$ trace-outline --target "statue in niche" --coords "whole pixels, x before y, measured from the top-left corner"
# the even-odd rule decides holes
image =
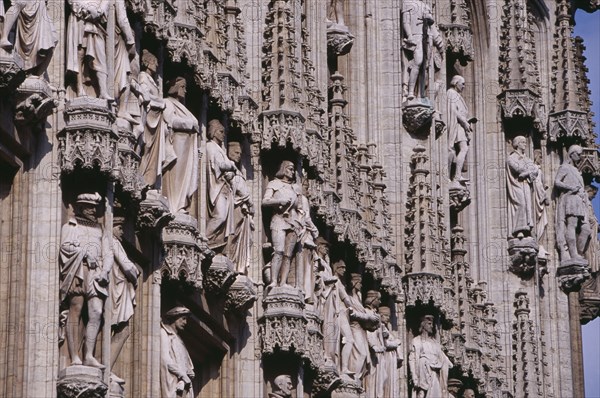
[[[296,267],[297,271],[298,284],[304,292],[306,303],[313,304],[315,300],[314,294],[316,275],[316,246],[315,241],[319,235],[319,231],[313,222],[310,213],[310,204],[307,196],[308,194],[309,182],[307,177],[302,180],[302,194],[300,197],[301,204],[299,212],[302,219],[303,228],[299,236],[299,240],[301,247],[300,251],[297,257]]]
[[[379,325],[379,318],[373,311],[369,311],[363,307],[361,294],[362,286],[362,275],[357,273],[351,273],[351,279],[350,292],[348,300],[350,305],[348,308],[349,320],[353,338],[353,344],[348,367],[354,376],[355,380],[362,380],[367,373],[371,365],[367,335],[367,331],[374,331]]]
[[[98,212],[102,197],[97,193],[92,194],[87,193],[78,195],[74,209],[75,216],[62,226],[59,262],[60,266],[60,290],[61,302],[66,301],[69,309],[65,330],[67,346],[71,361],[71,365],[84,365],[102,369],[106,367],[94,357],[94,350],[102,322],[105,301],[108,295],[109,274],[112,267],[112,256],[107,237],[98,221]],[[82,312],[84,304],[87,305],[87,322],[83,336],[80,335],[80,322],[82,322]],[[83,351],[83,362],[79,354],[82,336],[84,338]]]
[[[538,175],[534,182],[533,187],[534,193],[533,200],[533,204],[535,215],[535,225],[536,237],[539,243],[545,234],[546,229],[548,222],[547,211],[547,207],[550,203],[550,199],[547,193],[548,187],[544,181],[544,178],[541,166],[542,164],[542,151],[539,149],[534,149],[534,164],[538,170]],[[547,253],[543,246],[540,244],[538,257],[546,257]]]
[[[539,234],[536,221],[545,214],[544,210],[547,200],[543,183],[541,180],[540,167],[524,154],[527,147],[527,139],[523,136],[517,136],[512,141],[512,145],[514,150],[508,157],[506,162],[507,168],[507,188],[510,207],[509,230],[512,237],[519,238],[527,236],[532,236],[532,233]],[[540,224],[544,224],[544,220],[540,220]]]
[[[383,384],[383,397],[397,397],[400,395],[399,386],[397,378],[398,369],[401,365],[403,359],[403,355],[400,346],[400,341],[393,335],[390,323],[391,315],[391,311],[389,307],[385,306],[379,306],[378,311],[381,321],[381,331],[384,342],[385,352],[382,363],[378,366],[385,371],[381,373],[384,379],[378,379],[378,383]]]
[[[354,373],[350,369],[350,362],[355,342],[350,324],[349,309],[352,304],[346,290],[344,283],[346,268],[344,260],[339,260],[333,264],[333,269],[335,277],[335,285],[332,289],[331,295],[332,295],[329,305],[325,307],[324,314],[324,335],[333,337],[325,339],[325,355],[331,358],[338,366],[341,370],[342,378],[349,380],[353,379]]]
[[[588,247],[591,234],[591,230],[587,214],[588,197],[586,193],[582,175],[575,165],[580,159],[583,149],[577,145],[572,145],[568,150],[568,156],[559,168],[555,180],[555,188],[558,194],[556,223],[557,245],[560,255],[561,261],[570,260],[584,260],[583,256]]]
[[[402,38],[403,58],[403,96],[409,101],[426,98],[425,91],[427,81],[429,65],[431,59],[433,55],[433,46],[437,49],[439,55],[436,57],[441,59],[445,51],[442,36],[435,23],[431,9],[426,3],[420,0],[408,0],[403,2],[401,10],[403,39]]]
[[[46,70],[58,41],[58,35],[49,16],[45,0],[11,0],[11,6],[3,13],[4,23],[0,40],[0,47],[9,52],[14,49],[24,62],[24,69],[34,75],[41,76]],[[14,46],[8,39],[9,34],[16,22],[17,26]]]
[[[585,187],[588,199],[587,206],[587,211],[588,221],[591,232],[589,246],[585,256],[591,269],[592,274],[596,274],[600,269],[599,259],[600,251],[600,243],[598,240],[598,228],[599,224],[592,203],[598,192],[598,188],[592,185],[588,185]]]
[[[452,398],[457,398],[459,392],[463,385],[461,381],[458,379],[449,379],[448,382],[448,389],[449,397]]]
[[[287,375],[278,375],[274,380],[272,384],[273,388],[273,392],[268,394],[270,398],[291,398],[292,396],[293,385],[292,383],[291,376]]]
[[[176,158],[173,146],[169,137],[169,131],[167,125],[164,121],[165,100],[161,96],[157,74],[158,62],[157,58],[147,50],[143,50],[141,59],[142,71],[139,73],[135,89],[139,94],[143,106],[142,117],[142,123],[144,127],[142,155],[139,170],[146,184],[156,189],[160,189],[162,184],[162,177],[164,170],[172,165]]]
[[[446,105],[449,154],[449,169],[451,172],[454,165],[454,173],[450,173],[450,178],[454,185],[460,185],[465,183],[468,179],[463,177],[463,169],[469,148],[471,128],[471,123],[475,123],[478,120],[474,118],[469,118],[466,103],[461,94],[465,86],[465,81],[463,77],[459,75],[455,75],[451,80],[450,87],[447,91]]]
[[[341,26],[346,26],[344,16],[344,0],[330,0],[330,3],[328,7],[327,20],[328,24],[330,23],[335,24]]]
[[[167,168],[163,166],[162,193],[169,201],[169,207],[172,214],[182,213],[187,215],[191,201],[191,197],[197,191],[198,175],[198,139],[199,127],[197,119],[185,106],[185,98],[187,87],[186,78],[178,77],[168,83],[168,97],[164,99],[165,103],[165,108],[163,112],[164,120],[171,134],[169,138],[175,158]]]
[[[114,97],[118,99],[119,103],[117,115],[135,125],[140,122],[133,117],[132,112],[139,113],[139,109],[136,109],[135,102],[131,100],[133,96],[131,90],[132,79],[138,76],[139,72],[139,58],[136,51],[135,41],[135,37],[128,19],[124,0],[116,0],[115,4],[116,30],[115,34],[114,91]]]
[[[368,397],[380,398],[384,397],[383,392],[387,375],[387,370],[384,365],[385,345],[383,334],[383,325],[381,324],[377,329],[367,331],[367,339],[370,350],[371,367],[367,376],[365,389]],[[379,307],[381,303],[381,293],[374,290],[369,290],[364,304],[367,312],[372,316],[376,316]]]
[[[161,353],[160,374],[161,396],[165,398],[178,397],[191,398],[195,397],[192,386],[192,380],[195,376],[193,364],[183,341],[179,335],[186,326],[188,317],[191,313],[186,307],[180,306],[172,309],[166,312],[161,323],[161,336],[160,345]]]
[[[280,286],[288,286],[287,281],[292,258],[297,251],[298,237],[304,227],[302,217],[299,211],[301,204],[301,189],[296,183],[296,174],[294,165],[291,161],[284,160],[273,180],[268,183],[262,202],[263,207],[270,207],[274,210],[270,225],[272,242],[274,251],[271,263],[271,280],[269,288]]]
[[[71,10],[68,20],[67,27],[66,60],[67,70],[75,74],[77,81],[77,96],[84,96],[88,95],[83,85],[92,85],[97,87],[97,97],[103,99],[112,99],[108,91],[108,74],[106,48],[107,33],[106,24],[110,2],[109,0],[68,0]]]
[[[447,388],[448,372],[452,364],[446,355],[443,353],[441,345],[434,337],[434,316],[430,315],[424,315],[420,320],[419,335],[413,338],[409,354],[409,365],[411,373],[413,386],[413,398],[424,398],[445,397],[448,393]]]
[[[234,206],[234,202],[231,181],[238,170],[234,162],[228,158],[223,145],[225,138],[225,130],[223,125],[218,120],[214,119],[208,123],[207,137],[209,140],[206,145],[207,169],[207,192],[208,196],[207,209],[208,218],[206,226],[206,234],[209,246],[212,250],[222,248],[226,245],[229,237],[235,233],[234,216],[233,218]]]
[[[109,299],[112,304],[111,323],[113,333],[111,339],[111,368],[113,368],[126,341],[130,334],[129,322],[134,313],[135,303],[135,291],[140,272],[136,266],[128,257],[121,243],[123,236],[123,228],[124,218],[120,217],[114,217],[113,222],[113,250],[114,260],[109,280]],[[125,381],[113,374],[111,377],[116,383],[122,383]]]
[[[240,274],[247,275],[250,264],[250,255],[252,243],[252,232],[254,229],[254,220],[253,222],[254,208],[245,176],[245,170],[241,163],[242,149],[240,142],[229,142],[228,147],[228,157],[236,166],[237,170],[230,181],[233,198],[234,207],[233,214],[234,233],[228,237],[226,246],[225,253],[236,265],[236,272]]]

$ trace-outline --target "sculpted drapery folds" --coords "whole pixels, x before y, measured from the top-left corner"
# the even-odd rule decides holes
[[[589,184],[586,188],[586,192],[588,197],[587,208],[588,220],[591,233],[589,246],[585,256],[590,266],[590,271],[593,273],[600,271],[600,243],[598,240],[598,228],[599,224],[592,203],[598,192],[598,187]]]
[[[375,329],[367,331],[367,339],[370,351],[371,366],[366,381],[366,389],[368,397],[379,398],[384,398],[384,387],[387,376],[387,370],[384,364],[384,359],[386,351],[382,325]],[[378,291],[370,290],[367,294],[365,301],[365,309],[372,317],[376,316],[381,300],[381,295]]]
[[[135,105],[134,97],[131,91],[132,79],[137,77],[139,73],[139,58],[136,51],[135,42],[135,37],[128,19],[126,11],[125,0],[115,0],[115,50],[114,55],[115,59],[114,66],[114,96],[119,102],[117,115],[133,123],[139,123],[133,117],[132,112],[140,112]]]
[[[308,179],[304,178],[302,182],[302,194],[300,197],[301,206],[299,212],[302,219],[303,228],[298,238],[301,247],[296,264],[298,282],[298,286],[303,290],[306,303],[314,303],[315,297],[314,297],[316,274],[316,240],[319,232],[312,220],[310,212],[310,206],[308,198]]]
[[[409,365],[412,378],[413,392],[413,398],[422,398],[447,397],[448,393],[447,389],[448,371],[452,364],[442,350],[441,344],[435,340],[433,328],[434,317],[431,315],[426,315],[421,318],[419,330],[420,335],[415,336],[410,347],[409,358]]]
[[[174,214],[181,213],[188,213],[192,195],[196,192],[198,185],[198,136],[199,130],[198,119],[184,106],[187,86],[185,78],[177,77],[168,84],[168,96],[165,100],[164,120],[170,133],[169,139],[176,159],[167,167],[163,167],[162,194],[168,198],[170,211]]]
[[[161,398],[191,398],[195,397],[192,386],[192,380],[195,376],[193,364],[188,351],[184,343],[179,334],[185,327],[187,323],[187,318],[191,312],[185,307],[180,306],[172,309],[166,312],[161,323],[160,348],[161,353],[160,360],[160,374]]]
[[[587,212],[588,199],[582,175],[574,164],[579,161],[583,150],[579,145],[572,145],[568,150],[567,157],[559,168],[555,180],[555,188],[559,194],[556,213],[556,223],[557,247],[560,253],[561,261],[570,260],[583,260],[583,254],[587,251],[591,233]]]
[[[234,201],[231,181],[237,171],[235,163],[227,157],[223,144],[225,137],[225,130],[222,124],[217,120],[211,120],[208,126],[207,137],[209,140],[206,146],[207,168],[207,180],[208,184],[207,191],[208,196],[207,207],[208,219],[206,229],[206,235],[211,249],[222,248],[226,243],[229,237],[235,233],[234,214]]]
[[[229,142],[228,147],[228,157],[233,161],[236,166],[237,170],[230,181],[233,194],[234,209],[233,214],[234,233],[228,237],[226,246],[225,253],[236,265],[236,272],[246,275],[250,264],[250,253],[252,242],[252,232],[254,229],[254,223],[253,219],[254,211],[254,207],[250,197],[250,193],[245,176],[245,171],[241,163],[242,148],[240,142]]]
[[[433,54],[433,46],[437,49],[440,58],[445,51],[442,36],[435,23],[431,9],[426,3],[420,0],[409,0],[403,2],[401,11],[403,39],[402,38],[403,56],[403,95],[409,101],[426,97],[425,90],[428,74],[428,66]]]
[[[327,325],[331,327],[327,334],[333,337],[330,339],[325,339],[325,345],[326,355],[333,359],[336,364],[341,371],[342,377],[349,380],[353,378],[354,372],[350,370],[350,360],[354,347],[355,343],[352,330],[350,326],[350,316],[349,314],[352,304],[343,281],[345,280],[346,265],[343,260],[337,260],[333,266],[335,281],[335,286],[331,292],[332,295],[330,305],[325,308],[325,317]]]
[[[104,303],[108,294],[107,288],[109,275],[113,262],[111,249],[107,237],[98,221],[98,208],[102,199],[98,193],[90,194],[86,193],[78,196],[74,207],[75,217],[71,219],[62,227],[59,263],[60,267],[60,291],[61,301],[65,301],[68,308],[68,314],[66,326],[66,338],[68,351],[71,359],[71,365],[83,365],[101,368],[105,368],[94,356],[94,350],[103,317]],[[88,322],[85,326],[83,350],[83,362],[79,354],[82,338],[79,325],[82,321],[83,304],[87,305]]]
[[[291,261],[297,250],[298,237],[303,229],[303,221],[299,210],[301,206],[301,188],[296,182],[296,174],[294,164],[289,161],[283,161],[274,179],[268,183],[262,202],[263,207],[269,207],[273,209],[273,214],[270,225],[272,243],[274,252],[271,262],[271,281],[269,287],[287,285]]]
[[[4,15],[4,23],[0,39],[0,47],[8,51],[14,50],[24,60],[24,69],[35,75],[40,76],[45,72],[54,50],[58,42],[58,36],[48,13],[45,0],[11,0],[11,7],[7,9]],[[17,23],[15,41],[14,45],[8,39],[9,34],[15,23]]]
[[[399,396],[398,369],[401,365],[403,358],[399,340],[393,335],[390,323],[391,315],[391,311],[389,307],[385,306],[379,306],[378,311],[381,321],[381,331],[383,338],[385,350],[382,362],[377,366],[383,370],[380,374],[378,381],[383,387],[383,397],[390,398]]]
[[[450,176],[452,181],[456,183],[461,183],[469,180],[463,177],[463,168],[469,147],[471,128],[470,123],[475,122],[476,119],[470,118],[466,104],[461,94],[465,86],[465,79],[461,76],[455,74],[450,83],[450,87],[447,91],[446,102],[446,107],[449,154],[449,167],[450,171],[454,165],[454,171]]]
[[[68,21],[67,28],[66,60],[67,70],[75,74],[77,79],[77,96],[88,96],[83,84],[97,86],[97,98],[111,99],[107,88],[108,84],[107,80],[108,76],[106,46],[107,33],[106,24],[110,2],[109,0],[68,0],[71,10]]]

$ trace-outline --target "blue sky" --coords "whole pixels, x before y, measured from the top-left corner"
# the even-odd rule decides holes
[[[588,14],[578,9],[575,16],[576,23],[575,30],[575,34],[582,37],[587,48],[585,54],[587,58],[586,64],[589,70],[588,76],[591,81],[592,98],[593,102],[594,119],[597,125],[596,130],[597,133],[600,126],[600,11],[593,14]],[[600,319],[596,319],[583,327],[583,342],[586,398],[600,398]],[[600,215],[600,196],[595,199],[594,207],[597,215]]]

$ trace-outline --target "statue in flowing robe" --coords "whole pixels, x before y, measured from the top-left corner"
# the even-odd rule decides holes
[[[179,306],[172,309],[166,312],[161,323],[160,346],[160,374],[161,398],[195,398],[192,382],[195,376],[193,364],[188,351],[180,335],[187,323],[187,317],[191,314],[188,308]]]

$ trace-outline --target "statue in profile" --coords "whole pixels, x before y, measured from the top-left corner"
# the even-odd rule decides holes
[[[42,0],[12,0],[11,5],[4,14],[4,22],[0,39],[0,47],[6,51],[16,51],[24,63],[24,69],[34,75],[41,76],[46,70],[58,41],[58,36],[47,10],[46,1]],[[15,44],[9,42],[9,34],[16,22]]]
[[[418,99],[426,98],[425,91],[430,61],[435,56],[441,60],[445,51],[442,36],[434,20],[431,8],[424,2],[420,0],[407,0],[402,3],[401,13],[403,37],[402,41],[403,55],[403,96],[408,102]],[[433,54],[433,47],[438,50],[438,54]]]
[[[187,319],[191,312],[186,307],[180,306],[172,309],[166,312],[161,323],[160,348],[161,352],[160,361],[160,376],[161,394],[162,398],[180,397],[185,398],[191,398],[195,397],[192,385],[192,381],[195,376],[193,364],[188,351],[184,343],[179,334],[183,331],[187,323]]]
[[[575,165],[580,160],[583,150],[579,145],[572,145],[568,150],[566,158],[559,168],[555,180],[555,188],[558,194],[556,225],[557,246],[560,254],[561,261],[570,260],[584,260],[583,256],[587,250],[592,232],[590,226],[588,216],[588,197],[582,175]]]
[[[101,226],[98,222],[98,213],[102,198],[98,193],[86,193],[78,195],[74,207],[75,216],[62,226],[59,262],[60,266],[60,293],[61,301],[66,303],[68,310],[65,333],[68,350],[72,365],[84,365],[102,369],[106,366],[102,364],[94,357],[94,351],[97,339],[103,319],[104,304],[108,294],[109,275],[113,261],[108,239]],[[87,322],[82,336],[80,330],[80,325],[83,321],[82,312],[85,304],[87,308]],[[83,339],[83,361],[78,353]]]
[[[412,378],[413,392],[413,398],[422,398],[445,397],[448,395],[447,385],[448,379],[448,372],[452,364],[448,358],[444,353],[441,345],[434,337],[434,317],[431,315],[424,315],[421,319],[419,330],[419,334],[413,338],[409,354],[409,365]]]
[[[278,375],[274,380],[272,384],[273,388],[273,392],[268,394],[270,398],[291,398],[292,396],[293,385],[291,380],[291,376],[287,375]]]
[[[315,290],[316,274],[316,245],[315,241],[319,235],[318,229],[312,220],[310,212],[310,204],[307,196],[309,183],[308,178],[304,177],[302,181],[302,193],[300,197],[301,204],[299,212],[302,218],[303,228],[299,237],[299,242],[301,247],[297,257],[296,266],[298,282],[298,286],[303,290],[305,297],[305,302],[311,304],[315,302],[315,298],[314,294]]]
[[[290,161],[284,160],[281,165],[273,180],[268,183],[262,202],[262,206],[272,208],[273,214],[270,225],[272,243],[274,252],[271,262],[271,281],[268,287],[289,286],[287,283],[292,259],[296,252],[296,246],[303,227],[303,221],[299,211],[301,204],[300,198],[302,194],[300,186],[296,182],[296,174],[294,164]]]
[[[192,196],[198,188],[198,136],[199,130],[198,119],[185,107],[185,97],[187,90],[187,83],[184,77],[177,77],[168,83],[168,96],[165,100],[164,121],[171,132],[170,139],[175,158],[167,168],[163,167],[162,194],[169,199],[170,212],[175,215],[179,213],[188,214]]]

